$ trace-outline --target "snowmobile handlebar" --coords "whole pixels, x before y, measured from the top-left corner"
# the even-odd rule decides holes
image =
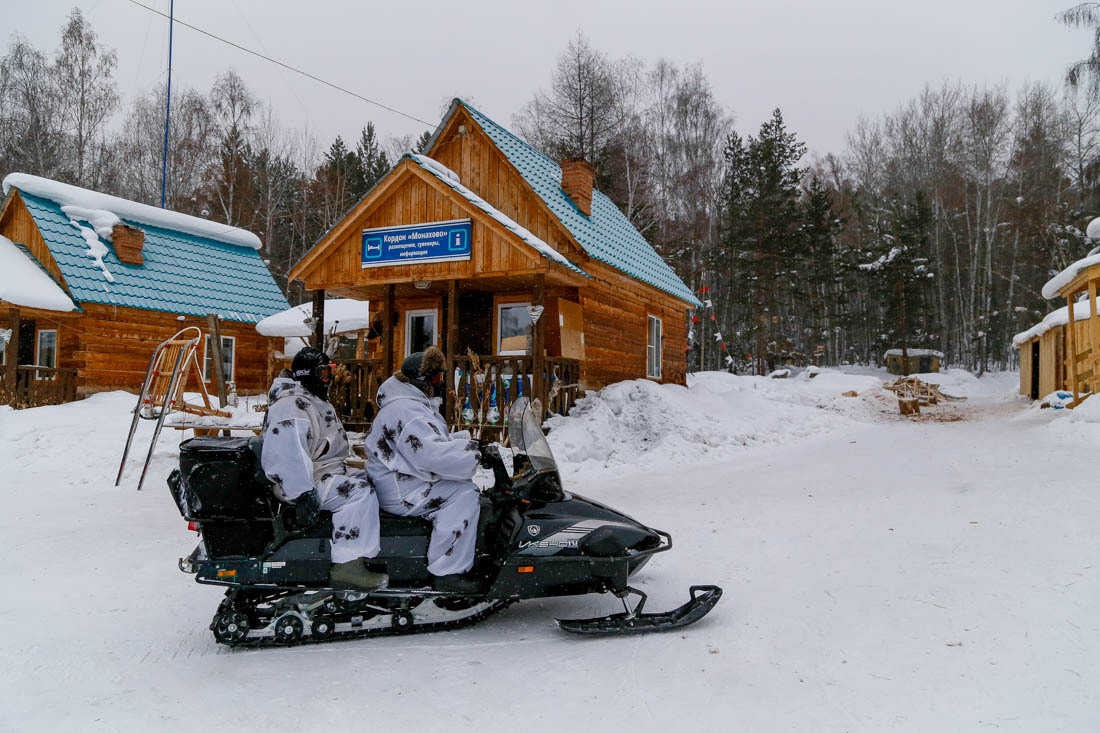
[[[512,479],[509,475],[506,469],[502,458],[496,445],[489,444],[480,446],[481,461],[481,465],[487,468],[491,468],[494,475],[494,482],[493,491],[496,492],[506,493],[512,486]]]

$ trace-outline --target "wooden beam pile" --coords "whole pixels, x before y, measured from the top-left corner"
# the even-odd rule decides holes
[[[920,406],[937,405],[942,400],[958,401],[967,399],[963,397],[957,397],[941,392],[939,385],[924,382],[915,377],[902,377],[885,384],[884,388],[895,393],[899,401],[899,410],[902,415],[920,414]]]

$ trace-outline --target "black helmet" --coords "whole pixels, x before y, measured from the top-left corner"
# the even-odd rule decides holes
[[[445,370],[445,356],[438,347],[432,346],[423,352],[417,352],[406,357],[401,366],[399,374],[402,379],[416,386],[430,396],[434,396],[436,384],[441,383],[441,378]]]
[[[328,400],[328,390],[332,372],[329,356],[314,347],[305,347],[294,356],[291,366],[292,378],[302,384],[305,389],[323,399]]]

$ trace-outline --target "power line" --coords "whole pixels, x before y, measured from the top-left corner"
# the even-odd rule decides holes
[[[434,127],[434,123],[426,121],[374,100],[300,69],[216,35],[210,32],[175,18],[174,22],[221,42],[281,67],[306,77],[363,101],[422,124],[430,128]],[[129,0],[129,2],[150,12],[169,19],[169,15],[135,0]]]

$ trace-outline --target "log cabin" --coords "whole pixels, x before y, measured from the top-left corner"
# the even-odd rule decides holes
[[[1036,399],[1043,398],[1060,389],[1072,393],[1071,409],[1100,388],[1100,318],[1098,314],[1097,291],[1100,280],[1100,255],[1092,255],[1074,263],[1056,275],[1043,286],[1042,294],[1045,298],[1064,300],[1066,305],[1052,312],[1031,328],[1016,335],[1012,341],[1020,353],[1020,394]]]
[[[215,315],[220,330],[225,378],[244,395],[267,389],[268,353],[266,340],[255,331],[256,322],[289,306],[259,253],[260,240],[251,232],[17,172],[4,178],[5,197],[0,219],[0,341],[8,342],[0,352],[0,386],[10,402],[15,393],[47,395],[40,402],[65,401],[103,390],[140,390],[154,347],[186,326],[198,326],[206,335],[199,354],[208,385],[214,377],[208,322]],[[20,404],[36,404],[32,397]]]
[[[700,301],[607,196],[594,188],[594,169],[584,160],[555,161],[460,99],[455,99],[421,154],[407,154],[293,268],[290,275],[314,293],[314,314],[323,306],[325,293],[370,302],[380,333],[356,379],[372,400],[376,378],[390,374],[405,356],[434,344],[444,348],[455,387],[448,409],[469,408],[474,353],[491,383],[490,398],[498,408],[521,392],[541,396],[548,411],[564,412],[579,393],[622,380],[643,378],[685,384],[687,321]]]

